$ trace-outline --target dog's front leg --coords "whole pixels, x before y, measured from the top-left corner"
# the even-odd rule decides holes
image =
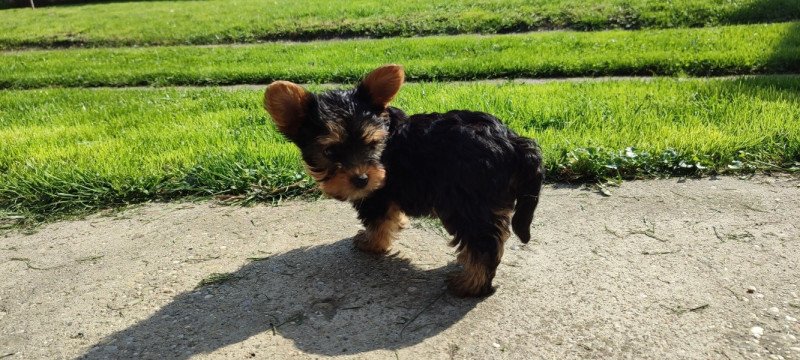
[[[393,202],[383,199],[379,195],[365,199],[359,203],[354,205],[358,212],[358,216],[365,228],[354,237],[354,244],[359,250],[370,253],[378,254],[382,254],[387,252],[400,229],[406,226],[408,221],[406,217],[399,207]]]

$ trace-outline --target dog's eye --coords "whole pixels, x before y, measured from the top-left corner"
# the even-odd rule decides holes
[[[323,155],[328,158],[332,158],[335,154],[335,153],[334,149],[331,148],[327,148],[323,150]]]

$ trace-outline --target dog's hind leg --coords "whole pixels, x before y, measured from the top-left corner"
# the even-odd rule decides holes
[[[458,245],[458,252],[457,261],[463,266],[463,270],[450,278],[448,286],[452,293],[458,296],[485,296],[493,293],[492,281],[494,277],[502,256],[504,243],[509,237],[510,210],[495,211],[483,221],[471,221],[461,218],[444,220],[446,228],[455,235],[451,245]]]

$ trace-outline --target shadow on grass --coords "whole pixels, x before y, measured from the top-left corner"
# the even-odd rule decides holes
[[[800,74],[800,63],[795,60],[796,54],[800,53],[800,23],[795,23],[789,27],[787,32],[771,53],[764,66],[774,74],[784,74],[753,77],[746,77],[725,81],[726,88],[733,94],[741,94],[766,101],[787,101],[800,106],[800,78],[791,74]],[[732,16],[732,19],[743,19],[757,14],[778,20],[796,20],[800,15],[800,1],[794,0],[761,0],[753,3]],[[764,139],[763,145],[770,142],[780,149],[782,159],[769,159],[772,164],[763,170],[778,170],[795,169],[797,162],[800,162],[800,134],[788,133],[784,132],[771,139]],[[787,116],[784,120],[787,124],[800,121]]]
[[[137,324],[111,335],[88,351],[81,359],[132,358],[157,358],[186,359],[198,354],[208,353],[232,344],[240,343],[252,337],[282,337],[293,341],[297,348],[307,353],[321,355],[357,354],[380,349],[392,350],[407,347],[437,334],[463,318],[480,300],[454,298],[446,294],[443,288],[447,273],[456,269],[454,265],[425,270],[411,265],[408,260],[393,256],[377,257],[355,251],[349,238],[331,244],[294,250],[262,260],[255,260],[236,271],[218,279],[222,284],[210,285],[178,295],[170,303]],[[269,356],[256,349],[246,349],[241,356]]]
[[[800,51],[800,23],[794,23],[789,29],[787,33],[778,45],[773,51],[768,62],[768,66],[778,73],[800,73],[800,62],[796,61],[796,56]]]
[[[800,19],[800,3],[796,0],[757,0],[728,15],[723,17],[722,23],[727,24],[742,24],[768,22],[778,22],[795,20]]]
[[[739,81],[745,91],[755,93],[754,89],[763,90],[774,90],[770,92],[757,91],[763,100],[774,101],[789,101],[800,107],[800,79],[796,76],[775,76],[763,78],[746,78]],[[781,41],[772,52],[767,66],[772,67],[775,71],[786,74],[800,74],[800,62],[791,59],[800,52],[800,23],[792,25]],[[784,151],[784,167],[796,168],[797,164],[800,160],[800,134],[783,134],[774,142]],[[788,114],[785,120],[787,124],[800,121],[796,118],[789,118]],[[764,1],[764,3],[783,3],[779,0],[772,1]],[[796,8],[800,7],[800,1],[795,1],[793,6]]]
[[[796,0],[757,0],[725,17],[730,24],[792,21],[800,19],[800,1]],[[797,23],[792,25],[779,44],[773,50],[767,63],[767,68],[771,69],[771,73],[800,73],[800,64],[795,59],[797,53],[800,52],[800,24]]]

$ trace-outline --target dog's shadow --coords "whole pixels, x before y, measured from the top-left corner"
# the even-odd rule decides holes
[[[444,330],[459,320],[481,300],[453,298],[443,289],[448,272],[456,270],[455,264],[428,270],[413,266],[409,260],[394,256],[377,257],[355,251],[349,238],[331,244],[294,250],[262,260],[255,260],[233,273],[219,279],[224,282],[183,293],[148,318],[126,329],[110,335],[79,358],[86,359],[123,358],[187,358],[241,342],[254,336],[280,336],[293,341],[297,348],[309,353],[322,355],[355,354],[378,349],[400,349],[417,343]],[[258,348],[252,352],[258,356]]]

